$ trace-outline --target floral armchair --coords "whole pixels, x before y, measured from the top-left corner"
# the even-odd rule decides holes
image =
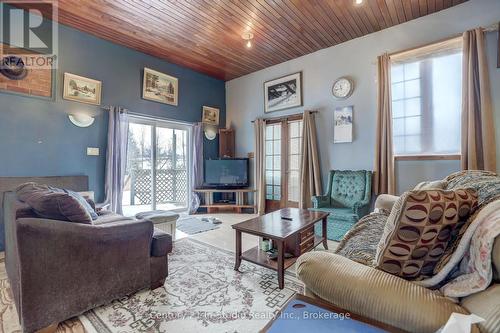
[[[322,196],[313,196],[312,199],[313,208],[311,210],[321,211],[330,213],[327,225],[327,239],[339,241],[356,222],[362,217],[368,214],[371,201],[371,191],[372,175],[371,171],[362,170],[356,171],[345,170],[347,171],[331,170],[329,176],[328,189],[326,194]],[[321,228],[319,224],[316,227],[316,234],[321,235]]]

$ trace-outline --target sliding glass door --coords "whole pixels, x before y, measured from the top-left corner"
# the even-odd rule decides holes
[[[130,122],[129,127],[127,154],[127,164],[126,173],[124,179],[124,190],[122,200],[123,211],[125,216],[131,216],[143,211],[153,210],[153,164],[154,160],[152,147],[154,130],[154,126],[146,123]]]
[[[127,166],[125,178],[125,186],[122,201],[124,215],[131,216],[139,212],[158,209],[167,210],[183,210],[187,208],[190,178],[188,168],[191,160],[190,147],[190,126],[169,122],[138,118],[134,118],[130,120],[129,131],[129,137],[127,155]]]
[[[179,208],[187,208],[188,190],[188,130],[184,129],[174,128],[165,124],[161,124],[156,127],[156,140],[155,173],[154,177],[156,181],[153,184],[155,196],[156,209],[173,209],[170,207]]]

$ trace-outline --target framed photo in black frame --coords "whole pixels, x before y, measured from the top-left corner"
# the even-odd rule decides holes
[[[265,107],[264,109],[265,113],[282,110],[290,108],[302,106],[302,71],[279,78],[264,82],[264,87]]]

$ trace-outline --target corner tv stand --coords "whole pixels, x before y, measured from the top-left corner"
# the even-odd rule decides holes
[[[248,188],[222,189],[199,188],[192,191],[203,195],[203,201],[199,208],[206,208],[208,213],[214,213],[223,210],[230,210],[235,211],[241,214],[243,209],[250,209],[254,214],[256,209],[255,205],[249,204],[248,194],[256,192],[256,190]],[[213,198],[215,193],[221,193],[222,196],[230,194],[234,194],[236,200],[224,200],[224,199],[217,201]]]

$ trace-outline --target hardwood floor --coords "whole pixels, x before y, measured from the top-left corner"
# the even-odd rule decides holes
[[[218,229],[213,230],[193,235],[188,235],[178,230],[176,234],[177,239],[188,237],[199,240],[208,244],[234,252],[235,248],[235,236],[234,231],[231,227],[232,224],[238,223],[256,216],[251,214],[209,214],[218,218],[223,222]],[[14,304],[5,269],[4,257],[0,254],[0,333],[13,333],[21,332],[16,310]],[[56,333],[85,333],[84,328],[80,321],[75,317],[60,324],[57,329]],[[242,249],[245,251],[255,246],[258,242],[258,238],[244,233],[242,240]],[[334,251],[338,244],[338,242],[328,241],[329,251]],[[295,270],[295,264],[287,269],[290,270]],[[209,215],[195,215],[199,218]]]

